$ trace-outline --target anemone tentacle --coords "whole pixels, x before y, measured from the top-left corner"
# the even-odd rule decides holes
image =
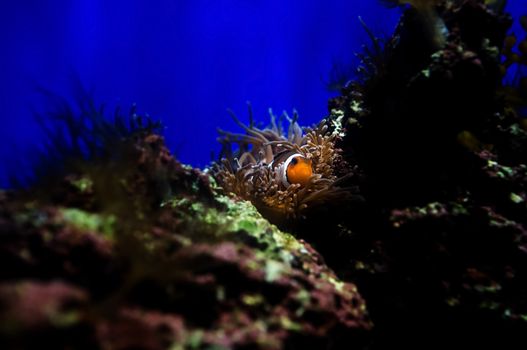
[[[338,163],[340,170],[347,167],[341,155],[342,151],[336,144],[340,137],[339,131],[332,130],[329,121],[325,119],[314,127],[302,129],[298,123],[298,113],[294,110],[292,118],[285,112],[278,117],[269,109],[270,125],[266,128],[261,129],[255,126],[252,111],[249,104],[249,125],[244,124],[230,109],[229,113],[237,125],[244,130],[245,134],[226,131],[218,129],[220,135],[219,140],[223,144],[222,158],[211,169],[213,174],[226,192],[252,202],[265,215],[278,216],[278,220],[286,218],[302,218],[307,209],[330,202],[349,199],[357,192],[351,187],[341,187],[342,183],[350,177],[350,173],[339,173],[336,168]],[[301,184],[295,183],[291,184],[285,183],[282,179],[286,159],[292,157],[295,153],[308,160],[312,168],[312,175]],[[283,120],[288,122],[287,131],[282,126]]]

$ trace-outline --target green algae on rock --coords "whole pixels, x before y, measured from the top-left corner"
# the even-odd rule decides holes
[[[0,311],[1,346],[31,348],[44,344],[57,347],[116,349],[140,348],[151,349],[206,349],[219,348],[290,349],[305,345],[344,347],[351,342],[360,346],[367,344],[372,324],[368,317],[365,304],[354,284],[342,281],[324,264],[324,260],[308,243],[280,230],[263,218],[250,202],[225,197],[209,175],[178,163],[167,151],[160,136],[147,132],[133,135],[133,142],[123,141],[130,147],[118,173],[102,173],[83,166],[57,180],[48,190],[61,189],[61,195],[41,195],[46,189],[40,189],[33,197],[26,191],[11,191],[2,195],[0,203],[0,264],[11,267],[0,272],[0,302],[11,306]],[[105,163],[96,161],[97,169],[106,168]],[[166,194],[159,195],[161,187]]]

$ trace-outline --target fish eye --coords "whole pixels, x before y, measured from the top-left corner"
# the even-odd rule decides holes
[[[293,165],[296,165],[298,162],[298,157],[294,157],[291,161],[292,166]]]

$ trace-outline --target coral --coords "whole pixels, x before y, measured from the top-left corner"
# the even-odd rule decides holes
[[[317,247],[323,256],[342,254],[342,259],[334,258],[330,261],[339,274],[355,281],[365,297],[378,334],[371,348],[380,349],[395,347],[423,348],[416,334],[435,341],[432,347],[511,347],[527,329],[525,316],[527,207],[525,206],[527,139],[515,98],[517,91],[502,80],[502,66],[510,57],[511,38],[506,35],[512,20],[495,3],[491,8],[483,1],[439,1],[434,9],[445,26],[445,42],[438,48],[429,36],[422,36],[414,7],[407,8],[387,49],[386,70],[369,81],[357,81],[347,86],[339,97],[330,101],[330,119],[344,116],[346,136],[337,143],[347,161],[360,167],[364,173],[361,191],[367,205],[361,215],[352,217],[339,228],[349,238]]]
[[[248,126],[241,123],[233,113],[233,117],[246,134],[237,134],[220,130],[220,141],[224,146],[223,158],[212,168],[212,172],[225,191],[252,202],[267,218],[277,223],[282,223],[286,220],[304,217],[308,210],[331,202],[348,201],[356,195],[350,188],[341,185],[354,174],[352,169],[343,161],[340,148],[336,147],[336,142],[343,134],[340,120],[327,121],[323,119],[316,127],[305,129],[305,134],[297,123],[298,115],[295,113],[292,119],[285,114],[277,119],[271,111],[271,126],[262,130],[257,128],[254,124],[249,106],[250,122]],[[306,179],[306,183],[295,183],[284,185],[281,174],[286,170],[286,157],[297,154],[308,160],[311,165],[313,175]],[[283,117],[290,122],[286,136],[281,124]],[[234,154],[232,151],[232,145],[237,145],[238,149]]]
[[[0,287],[0,297],[3,301],[5,306],[4,315],[3,330],[37,329],[43,326],[62,328],[66,327],[70,324],[76,323],[79,317],[75,310],[78,306],[87,302],[87,294],[81,289],[74,287],[63,282],[54,281],[47,283],[24,281],[13,284],[5,284]]]
[[[6,348],[34,348],[43,344],[63,348],[142,349],[205,349],[218,348],[291,349],[309,345],[322,348],[342,348],[352,342],[359,348],[367,343],[371,325],[364,302],[354,284],[340,280],[308,243],[280,230],[262,217],[250,202],[221,195],[221,190],[210,175],[179,163],[169,154],[160,135],[144,130],[120,139],[124,157],[108,161],[105,157],[90,159],[95,168],[84,166],[55,180],[56,184],[47,188],[35,188],[31,195],[21,190],[0,193],[0,263],[7,268],[0,273],[0,345]]]
[[[460,151],[460,139],[478,139],[483,148],[492,143],[489,133],[495,131],[496,114],[500,108],[497,91],[501,77],[499,70],[499,51],[511,19],[503,14],[495,14],[478,1],[469,1],[456,5],[452,2],[446,2],[438,12],[443,20],[448,34],[444,45],[439,50],[427,44],[431,38],[421,36],[414,12],[411,8],[404,13],[388,49],[391,53],[387,59],[385,72],[382,77],[374,79],[374,83],[352,84],[344,91],[343,95],[330,103],[330,110],[336,116],[345,113],[344,126],[348,130],[343,143],[338,144],[345,154],[354,156],[352,162],[356,161],[367,174],[368,184],[360,191],[367,191],[369,196],[375,196],[375,201],[412,202],[416,200],[422,203],[442,195],[447,195],[447,183],[456,184],[449,176],[456,176],[461,183],[462,172],[452,171],[465,164],[465,153]],[[473,28],[486,28],[479,31]]]

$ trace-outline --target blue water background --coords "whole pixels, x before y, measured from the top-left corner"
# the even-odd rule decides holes
[[[0,186],[6,186],[6,172],[33,147],[42,141],[43,135],[33,118],[33,112],[45,109],[46,104],[37,87],[43,87],[72,99],[72,81],[81,81],[99,103],[105,102],[108,112],[119,105],[125,109],[136,102],[140,111],[164,122],[166,142],[182,162],[202,167],[210,161],[212,151],[219,153],[216,128],[238,130],[226,112],[227,107],[233,109],[241,119],[247,120],[246,101],[251,101],[257,119],[267,123],[267,109],[272,107],[275,112],[298,110],[304,125],[315,123],[327,114],[327,99],[334,94],[328,91],[325,83],[335,61],[349,62],[367,38],[358,20],[359,14],[377,34],[391,34],[401,11],[383,8],[377,1],[343,0],[150,0],[19,0],[2,2],[0,6],[0,124]],[[511,0],[508,8],[516,15],[527,12],[527,1]]]

